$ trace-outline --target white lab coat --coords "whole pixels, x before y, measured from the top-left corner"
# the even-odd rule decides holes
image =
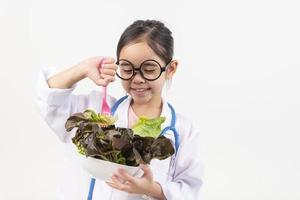
[[[82,112],[88,108],[95,110],[96,112],[100,112],[101,98],[101,93],[97,91],[93,91],[88,95],[75,95],[71,93],[76,86],[76,83],[71,89],[59,89],[49,88],[46,80],[51,76],[56,73],[56,70],[50,68],[41,70],[36,90],[38,106],[40,113],[54,133],[58,136],[61,141],[65,143],[63,178],[60,184],[60,190],[59,199],[70,200],[80,200],[87,199],[90,181],[90,177],[82,168],[80,164],[80,157],[75,146],[70,139],[74,136],[76,129],[70,133],[66,132],[64,125],[68,117],[72,114],[78,112]],[[152,160],[150,166],[154,176],[154,180],[160,183],[164,193],[168,200],[198,200],[200,189],[202,185],[202,168],[200,151],[199,146],[199,132],[192,123],[180,114],[176,113],[176,128],[179,134],[180,143],[177,156],[163,160]],[[130,194],[110,188],[104,181],[96,180],[93,197],[93,200],[131,200],[144,199],[145,195],[138,195]],[[119,106],[115,114],[119,117],[116,126],[123,127],[127,127],[128,123],[128,109],[130,104],[131,98],[129,97]],[[170,125],[171,113],[166,101],[164,101],[161,116],[166,116],[166,121],[163,123],[162,128]],[[116,100],[109,96],[108,101],[111,107]],[[166,136],[173,140],[173,134],[169,133]]]

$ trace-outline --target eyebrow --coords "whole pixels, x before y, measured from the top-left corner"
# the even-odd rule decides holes
[[[142,62],[148,60],[154,60],[158,62],[159,62],[158,58],[150,58],[152,57],[144,59],[143,60]],[[131,62],[131,59],[126,58],[122,58],[120,56],[118,60],[126,60]]]

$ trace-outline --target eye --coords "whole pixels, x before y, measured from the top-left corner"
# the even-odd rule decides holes
[[[147,69],[143,70],[145,73],[154,73],[155,71],[155,69]]]
[[[120,61],[119,65],[119,69],[122,74],[132,74],[133,72],[133,71],[132,67],[130,63],[126,61]]]
[[[128,74],[132,74],[133,70],[130,68],[126,68],[128,69],[122,69],[122,72]]]
[[[143,72],[149,74],[153,74],[159,72],[160,68],[160,67],[156,62],[152,61],[147,61],[143,63],[142,68]]]
[[[158,67],[160,66],[152,65],[143,65],[142,72],[143,70],[143,73],[149,74],[153,74],[158,72],[160,68]]]

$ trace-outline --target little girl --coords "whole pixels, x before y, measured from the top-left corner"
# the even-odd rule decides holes
[[[162,126],[163,134],[173,141],[176,152],[173,156],[163,160],[153,159],[150,165],[141,165],[140,167],[144,172],[144,176],[137,178],[128,174],[122,169],[117,170],[109,181],[96,180],[93,192],[93,200],[102,200],[164,199],[173,200],[199,200],[199,194],[202,183],[202,167],[200,159],[199,138],[199,132],[191,122],[184,116],[175,112],[175,109],[162,98],[162,92],[165,82],[173,77],[179,64],[173,57],[173,38],[170,30],[161,22],[154,20],[137,20],[123,32],[118,43],[116,60],[109,57],[95,57],[87,59],[61,72],[56,72],[50,69],[43,69],[40,74],[37,92],[38,105],[42,116],[50,127],[65,145],[64,167],[59,199],[74,200],[86,199],[90,191],[91,178],[81,167],[79,161],[80,156],[71,140],[75,133],[66,133],[64,125],[68,117],[73,113],[82,112],[88,108],[100,113],[102,94],[98,91],[93,91],[88,95],[77,95],[71,94],[77,82],[85,78],[89,78],[96,84],[100,86],[106,86],[115,79],[116,75],[122,80],[122,86],[128,95],[118,100],[108,95],[108,102],[115,110],[114,114],[118,117],[116,127],[132,127],[141,115],[152,119],[161,116],[167,117]]]

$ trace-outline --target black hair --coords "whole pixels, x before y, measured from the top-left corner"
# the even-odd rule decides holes
[[[155,20],[139,20],[135,21],[125,29],[120,38],[117,47],[117,59],[119,59],[120,53],[122,48],[128,44],[134,42],[145,41],[149,46],[165,63],[169,63],[172,60],[174,48],[174,43],[172,33],[162,22]]]

